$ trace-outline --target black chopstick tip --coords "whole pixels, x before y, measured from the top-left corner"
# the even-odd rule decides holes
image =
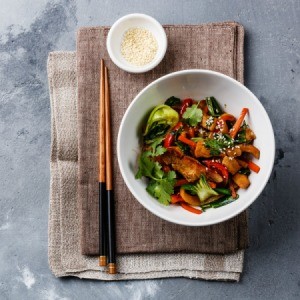
[[[108,274],[116,274],[117,272],[117,268],[115,263],[109,263],[108,266]]]
[[[107,266],[107,257],[105,256],[100,256],[99,259],[99,266],[101,266],[102,267]]]

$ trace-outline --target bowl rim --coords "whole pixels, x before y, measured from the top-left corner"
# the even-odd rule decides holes
[[[155,215],[163,219],[176,224],[188,226],[199,227],[212,225],[221,223],[232,218],[236,216],[248,208],[259,196],[263,190],[266,186],[272,172],[274,166],[275,154],[275,148],[276,150],[274,131],[269,117],[265,109],[257,97],[245,86],[241,83],[234,79],[222,73],[210,70],[202,69],[188,69],[170,73],[159,78],[149,84],[140,91],[135,97],[126,110],[119,127],[117,141],[117,154],[118,164],[123,178],[129,190],[138,202],[148,210]],[[272,145],[270,145],[270,155],[272,164],[267,173],[267,176],[264,178],[263,183],[259,189],[255,191],[251,201],[240,206],[240,208],[214,221],[209,221],[204,224],[191,223],[179,221],[168,217],[152,208],[146,201],[140,201],[138,193],[135,190],[131,185],[125,173],[125,171],[121,162],[121,132],[128,114],[139,98],[145,91],[149,89],[154,85],[164,80],[174,76],[192,74],[190,73],[195,73],[208,74],[218,76],[231,81],[232,83],[236,84],[241,88],[250,93],[254,98],[254,99],[260,107],[262,112],[265,116],[268,124],[271,131],[272,137]]]
[[[118,19],[111,27],[108,33],[106,43],[107,50],[112,61],[121,69],[130,73],[143,73],[149,71],[157,66],[161,62],[165,55],[167,48],[168,43],[166,33],[163,27],[157,20],[150,16],[145,14],[139,13],[131,13],[133,14],[128,14]],[[111,43],[113,34],[117,26],[121,23],[129,19],[134,18],[138,18],[136,17],[142,18],[152,23],[158,27],[161,37],[162,37],[161,50],[158,57],[144,67],[127,66],[117,59],[112,48]]]

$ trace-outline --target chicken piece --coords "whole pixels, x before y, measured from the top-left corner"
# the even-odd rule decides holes
[[[217,173],[213,171],[208,169],[194,158],[189,156],[184,156],[181,150],[177,147],[168,147],[167,152],[160,156],[159,160],[160,160],[167,165],[171,165],[173,169],[183,175],[185,179],[190,182],[193,182],[200,178],[201,173],[202,174],[206,175],[208,179],[218,183],[223,181],[222,176]]]
[[[245,133],[245,137],[247,141],[254,141],[252,140],[256,139],[256,135],[254,133],[250,128],[246,128]]]
[[[182,159],[178,159],[177,163],[172,163],[172,165],[173,169],[177,171],[183,175],[189,182],[193,182],[200,178],[200,175],[205,173],[205,167],[199,163],[196,159],[193,158],[188,156],[184,156]]]
[[[201,126],[210,131],[214,131],[215,128],[217,124],[217,118],[215,118],[209,115],[205,114],[203,114]]]
[[[233,177],[233,181],[241,188],[243,189],[247,189],[249,187],[250,183],[249,178],[244,174],[236,173]]]
[[[226,155],[230,157],[234,157],[241,156],[242,154],[242,149],[241,151],[240,146],[234,146],[236,147],[228,148],[226,151]]]
[[[173,161],[177,161],[177,158],[181,158],[185,155],[184,154],[179,147],[175,146],[171,147],[169,147],[167,148],[167,152],[163,155],[161,157],[164,163],[168,165],[169,165],[175,162]]]
[[[197,157],[201,157],[208,158],[213,156],[210,154],[210,150],[205,147],[205,144],[203,140],[201,140],[197,142],[194,154],[196,158]]]
[[[206,170],[205,168],[206,167],[201,164],[195,159],[189,156],[184,156],[181,151],[177,149],[179,147],[168,147],[167,152],[163,154],[160,158],[162,162],[168,165],[171,165],[173,169],[183,175],[185,179],[190,182],[193,182],[200,178],[200,174],[205,174]]]
[[[217,124],[215,128],[218,132],[225,134],[227,134],[229,131],[228,126],[226,122],[227,121],[221,120],[223,119],[218,119],[217,122]]]
[[[225,156],[222,161],[222,163],[226,168],[227,166],[228,171],[233,175],[237,173],[241,168],[241,167],[236,159],[232,157]]]
[[[242,145],[239,145],[242,152],[246,152],[251,154],[257,159],[259,159],[260,155],[260,150],[254,146],[252,145],[244,144],[240,144]]]

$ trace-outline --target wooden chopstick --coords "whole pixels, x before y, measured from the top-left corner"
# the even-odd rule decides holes
[[[105,71],[104,62],[105,61],[101,60],[100,65],[100,86],[99,109],[99,145],[98,143],[99,153],[98,161],[99,165],[98,167],[99,175],[98,173],[99,187],[99,241],[100,245],[99,250],[99,266],[107,266],[107,203],[106,180],[106,156],[105,135],[106,131],[105,116]]]
[[[105,131],[106,135],[105,142],[106,152],[105,150],[106,160],[106,179],[107,201],[107,216],[108,236],[107,240],[108,244],[108,274],[116,274],[117,270],[116,265],[116,259],[115,250],[116,246],[115,237],[115,215],[114,208],[113,185],[112,162],[112,149],[111,126],[111,117],[110,102],[109,85],[108,70],[105,66]]]

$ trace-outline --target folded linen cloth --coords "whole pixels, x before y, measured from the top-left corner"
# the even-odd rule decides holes
[[[159,218],[145,209],[131,194],[125,184],[119,170],[116,157],[116,141],[119,125],[126,109],[132,100],[141,89],[157,78],[168,73],[184,69],[197,68],[209,69],[221,72],[243,82],[243,49],[244,31],[242,26],[233,22],[221,23],[198,25],[173,25],[164,27],[168,38],[168,49],[165,57],[158,67],[144,74],[130,74],[121,70],[113,64],[109,58],[106,48],[106,38],[109,28],[103,27],[80,28],[77,35],[78,105],[79,154],[79,209],[81,224],[81,249],[83,254],[94,255],[99,253],[99,222],[98,183],[97,179],[98,169],[98,119],[99,83],[99,61],[103,57],[109,70],[112,107],[112,123],[114,170],[114,187],[116,210],[116,223],[117,253],[162,253],[171,252],[223,254],[246,248],[248,242],[247,217],[245,212],[225,222],[216,225],[204,227],[188,227],[170,223]]]
[[[48,63],[48,73],[51,108],[51,157],[50,170],[51,174],[48,243],[49,266],[56,277],[68,276],[104,280],[114,280],[145,279],[171,277],[184,277],[211,280],[223,280],[238,281],[243,268],[244,251],[238,251],[234,253],[223,255],[201,254],[184,254],[180,253],[174,254],[130,254],[117,256],[118,274],[109,276],[104,269],[98,266],[98,257],[86,256],[82,255],[80,249],[80,222],[78,207],[80,203],[77,190],[78,174],[77,104],[76,52],[54,52],[49,54]]]

